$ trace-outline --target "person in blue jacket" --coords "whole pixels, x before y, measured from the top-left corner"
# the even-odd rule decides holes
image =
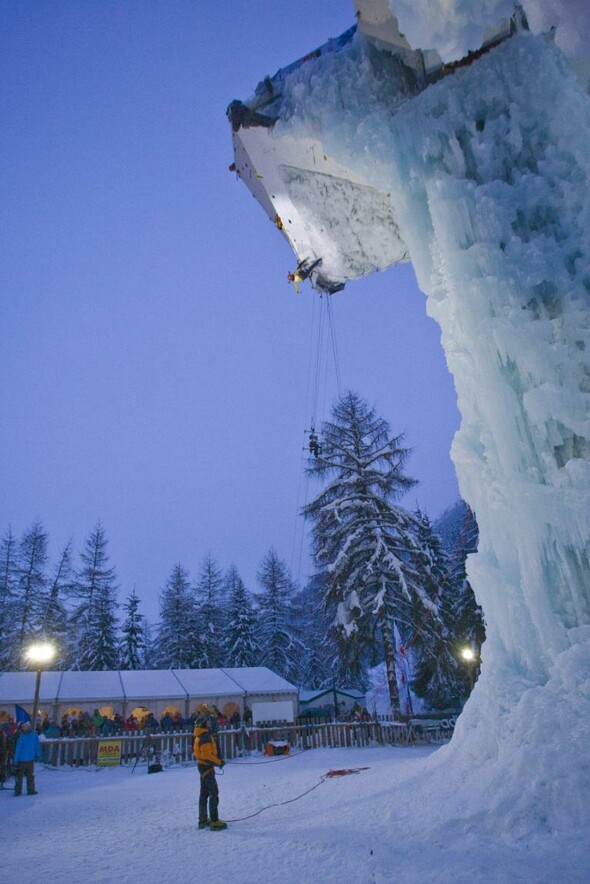
[[[14,756],[14,761],[16,768],[16,778],[14,794],[17,797],[22,794],[23,777],[26,777],[28,795],[38,795],[35,786],[34,763],[40,759],[40,743],[39,738],[36,732],[32,731],[30,722],[27,722],[22,725],[22,732],[17,741]]]

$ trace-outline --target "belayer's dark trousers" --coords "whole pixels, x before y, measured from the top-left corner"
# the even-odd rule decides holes
[[[199,822],[203,822],[208,819],[213,822],[218,821],[218,808],[219,794],[215,774],[214,767],[207,765],[198,765],[200,777],[199,812]]]

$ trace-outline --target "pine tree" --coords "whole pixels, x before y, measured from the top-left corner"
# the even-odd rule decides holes
[[[465,664],[461,663],[464,685],[463,697],[468,697],[471,687],[472,678],[476,679],[479,672],[479,653],[485,640],[485,626],[483,612],[476,600],[475,595],[467,577],[466,564],[468,555],[477,551],[478,541],[478,528],[475,515],[467,505],[463,504],[465,509],[462,528],[451,557],[451,575],[450,605],[451,611],[453,647],[455,656],[459,657],[462,649],[468,646],[476,652],[476,662],[472,677],[465,671]]]
[[[185,568],[180,564],[175,565],[160,597],[160,623],[153,649],[153,660],[156,667],[168,669],[175,668],[179,669],[196,668],[200,653],[200,636],[196,620],[196,600],[190,584],[189,575]]]
[[[292,604],[295,588],[284,562],[280,560],[275,550],[271,549],[261,564],[258,574],[258,580],[262,590],[257,598],[259,613],[259,628],[258,632],[261,649],[260,663],[288,680],[298,683],[300,679],[300,663],[302,646],[294,634],[294,627],[292,611]]]
[[[68,666],[72,657],[75,639],[75,628],[69,617],[68,606],[76,589],[71,559],[71,540],[64,548],[54,570],[53,576],[49,584],[49,590],[43,618],[42,633],[52,641],[57,650],[56,662],[52,665],[59,669]]]
[[[36,521],[24,535],[19,546],[18,555],[18,577],[15,610],[17,648],[22,649],[27,639],[39,634],[43,623],[43,616],[47,600],[47,579],[45,571],[47,563],[47,535],[40,522]]]
[[[447,578],[443,585],[440,612],[443,630],[438,633],[428,647],[421,647],[421,655],[412,686],[416,694],[424,698],[432,709],[457,708],[468,695],[470,688],[469,674],[460,657],[461,647],[474,646],[479,650],[485,637],[482,614],[466,576],[465,564],[468,553],[476,551],[478,537],[477,524],[474,515],[462,501],[448,511],[437,521],[436,532],[444,539],[447,559]]]
[[[246,588],[240,576],[236,567],[232,565],[229,569],[225,579],[227,601],[227,624],[225,632],[225,658],[224,665],[230,667],[247,667],[257,665],[260,654],[260,648],[256,636],[256,616],[251,595]]]
[[[109,559],[106,549],[107,539],[102,525],[98,524],[88,537],[81,558],[83,566],[78,576],[76,591],[81,601],[78,607],[76,618],[79,624],[78,641],[74,668],[84,670],[109,670],[117,668],[117,622],[116,583],[115,570],[108,565]]]
[[[331,685],[335,681],[338,687],[344,686],[339,669],[339,656],[337,647],[331,639],[329,631],[330,623],[326,612],[320,604],[325,591],[326,577],[322,574],[315,574],[294,600],[294,608],[297,613],[300,633],[304,647],[304,651],[301,664],[300,686],[309,689],[318,689]]]
[[[147,645],[146,624],[144,615],[139,612],[140,599],[136,595],[135,587],[123,605],[125,616],[121,629],[122,636],[119,646],[119,667],[123,670],[136,670],[144,668]]]
[[[0,551],[0,670],[14,669],[17,653],[16,614],[16,602],[18,578],[17,551],[17,541],[10,525],[2,540]]]
[[[215,668],[221,665],[223,652],[224,628],[226,618],[223,577],[210,553],[204,560],[199,581],[197,585],[198,613],[198,620],[201,638],[199,653],[196,665],[200,668]]]
[[[416,484],[404,474],[404,467],[409,451],[402,446],[403,435],[391,437],[389,425],[355,393],[349,391],[338,400],[332,410],[332,420],[322,426],[320,453],[310,459],[308,473],[329,480],[324,489],[303,511],[313,522],[314,553],[318,566],[328,574],[329,582],[324,604],[334,617],[334,630],[345,665],[353,678],[361,676],[364,665],[363,654],[379,640],[385,662],[392,710],[398,713],[400,708],[395,663],[395,622],[405,620],[407,628],[414,628],[417,610],[437,615],[437,604],[423,587],[422,561],[416,539],[417,525],[413,516],[394,501]]]

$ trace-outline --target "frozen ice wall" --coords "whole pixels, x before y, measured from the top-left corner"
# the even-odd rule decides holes
[[[288,84],[275,137],[293,133],[320,138],[325,150],[388,197],[433,317],[440,323],[446,356],[455,381],[463,421],[452,450],[463,497],[476,512],[480,529],[480,550],[469,562],[469,575],[487,620],[482,675],[458,727],[450,752],[461,756],[467,782],[483,760],[496,762],[488,770],[488,785],[507,818],[521,805],[544,804],[545,820],[569,803],[573,820],[581,811],[580,789],[588,788],[587,739],[590,716],[590,190],[590,102],[556,47],[540,36],[518,35],[404,103],[389,101],[378,71],[358,38],[348,54],[329,59],[329,66],[304,67]],[[507,782],[508,768],[523,777],[517,790]]]

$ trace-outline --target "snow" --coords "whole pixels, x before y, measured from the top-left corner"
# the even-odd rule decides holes
[[[521,837],[518,831],[499,833],[488,823],[503,810],[492,805],[487,817],[471,818],[468,801],[454,823],[445,819],[444,806],[453,803],[454,786],[448,783],[442,807],[433,807],[427,782],[443,765],[448,749],[376,747],[344,750],[313,750],[269,760],[258,754],[227,765],[220,779],[220,817],[230,820],[249,816],[270,805],[275,805],[218,833],[197,830],[198,773],[195,765],[165,768],[163,773],[147,775],[146,766],[93,769],[45,769],[37,764],[38,797],[23,796],[16,803],[10,790],[1,791],[4,877],[14,879],[22,872],[49,881],[83,879],[91,884],[106,884],[123,879],[151,884],[182,884],[193,881],[220,884],[232,879],[243,884],[294,884],[301,881],[335,882],[347,881],[386,884],[398,880],[412,884],[477,882],[580,882],[588,880],[590,865],[586,843],[564,830],[550,836]],[[329,770],[368,768],[355,774],[321,780]],[[487,787],[485,771],[473,786],[477,792]]]

